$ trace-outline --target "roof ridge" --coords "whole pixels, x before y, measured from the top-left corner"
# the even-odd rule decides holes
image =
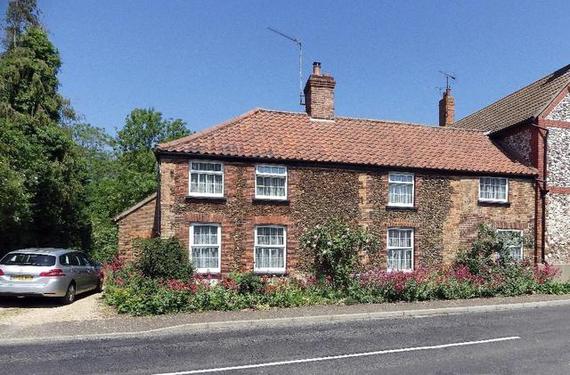
[[[378,122],[386,124],[402,125],[409,126],[421,127],[431,129],[435,129],[449,131],[471,132],[480,133],[484,133],[483,131],[475,129],[468,129],[448,127],[444,127],[434,124],[428,124],[409,122],[394,120],[375,119],[367,118],[352,117],[338,116],[338,118],[349,120],[367,121],[374,122]]]
[[[566,85],[556,92],[551,97],[542,107],[535,115],[535,117],[537,117],[543,113],[552,103],[564,90],[570,89],[570,76],[569,74],[569,79]]]
[[[169,146],[173,146],[183,142],[195,139],[204,136],[220,129],[234,125],[241,120],[250,116],[265,109],[256,107],[248,111],[223,122],[213,126],[194,133],[187,136],[183,137],[170,141],[158,144],[157,149],[163,148]]]
[[[476,115],[481,112],[487,109],[497,103],[515,95],[516,94],[538,83],[538,82],[547,78],[562,70],[570,68],[570,64],[569,64],[537,79],[515,91],[496,100],[492,102],[486,106],[466,116],[459,120],[452,126],[469,118]],[[570,81],[570,74],[569,76],[569,83]]]
[[[441,127],[435,124],[420,123],[405,121],[396,120],[378,119],[369,118],[361,117],[339,116],[335,116],[335,118],[327,121],[334,121],[337,119],[351,120],[364,121],[377,122],[387,124],[406,125],[415,126],[433,129],[437,129],[453,131],[462,131],[469,132],[484,133],[483,131],[475,129],[452,128],[450,127]],[[306,116],[313,120],[322,120],[310,118],[305,112],[289,111],[272,109],[262,108],[257,108],[261,111],[266,112],[276,113],[297,115]]]
[[[150,195],[126,209],[120,213],[116,215],[112,220],[116,222],[131,214],[133,212],[137,210],[143,206],[147,203],[153,200],[158,196],[157,192],[155,192]]]

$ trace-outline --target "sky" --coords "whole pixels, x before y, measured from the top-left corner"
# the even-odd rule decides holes
[[[570,63],[570,42],[568,27],[570,20],[570,1],[483,0],[463,1],[293,1],[87,0],[38,0],[43,22],[64,63],[60,73],[61,91],[85,121],[114,133],[132,109],[153,107],[168,118],[182,118],[194,130],[204,129],[257,107],[303,112],[299,102],[298,54],[295,44],[267,30],[268,25],[301,39],[304,47],[303,86],[313,61],[321,61],[323,70],[332,74],[337,82],[335,103],[337,115],[396,120],[430,124],[437,123],[437,104],[446,81],[439,71],[453,72],[458,78],[453,84],[458,119]],[[0,0],[0,10],[3,14],[8,0]]]

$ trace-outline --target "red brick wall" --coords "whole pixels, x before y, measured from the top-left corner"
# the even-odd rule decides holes
[[[416,207],[411,210],[396,210],[387,208],[387,171],[363,171],[317,167],[288,166],[288,203],[259,202],[254,199],[255,175],[255,163],[224,162],[224,199],[219,200],[188,198],[188,159],[163,157],[161,163],[161,237],[177,236],[188,250],[190,225],[197,222],[218,223],[222,229],[222,273],[253,270],[254,226],[260,224],[278,224],[287,226],[287,272],[303,268],[308,264],[308,258],[299,247],[298,240],[303,231],[331,217],[340,217],[350,222],[366,225],[381,241],[379,254],[371,261],[385,267],[386,258],[386,228],[394,226],[415,227],[415,264],[429,267],[450,261],[461,247],[467,247],[475,236],[479,223],[487,223],[499,228],[522,229],[532,242],[534,234],[534,186],[532,180],[510,178],[509,205],[483,205],[478,202],[478,178],[420,173],[416,173],[415,195]],[[525,245],[525,257],[531,256],[533,250]]]
[[[145,204],[122,218],[118,222],[118,245],[119,257],[128,261],[133,260],[136,255],[133,252],[132,242],[136,239],[147,239],[153,237],[157,231],[157,224],[156,197]]]

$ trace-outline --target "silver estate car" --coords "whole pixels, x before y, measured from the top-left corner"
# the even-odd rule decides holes
[[[102,284],[101,265],[92,261],[84,254],[75,250],[50,248],[31,248],[13,251],[5,255],[0,261],[0,296],[31,296],[54,297],[60,298],[62,303],[69,304],[73,302],[77,294],[93,290],[100,291]]]

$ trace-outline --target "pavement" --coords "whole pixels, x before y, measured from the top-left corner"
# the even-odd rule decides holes
[[[242,324],[238,319],[223,327],[206,326],[204,320],[219,315],[219,322],[230,322],[227,314],[183,314],[158,318],[162,322],[191,322],[202,325],[197,328],[170,325],[171,329],[145,334],[53,340],[48,337],[37,338],[33,341],[5,341],[7,326],[0,335],[0,368],[11,373],[40,374],[195,374],[212,373],[257,374],[489,374],[570,374],[570,304],[567,298],[528,296],[524,299],[512,299],[469,301],[450,301],[443,303],[337,306],[328,316],[400,312],[395,316],[380,318],[366,318],[362,315],[341,320],[321,318],[300,324],[292,318],[324,316],[319,309],[288,309],[265,312],[238,312],[236,317],[264,317],[255,323]],[[117,318],[92,320],[104,326]],[[126,321],[148,322],[151,318],[130,318]],[[432,310],[417,316],[414,312]],[[36,328],[36,332],[43,336],[42,329]],[[279,324],[272,324],[276,319],[282,319]]]
[[[479,312],[566,305],[570,305],[570,296],[540,295],[531,295],[499,298],[403,303],[310,306],[297,308],[223,312],[184,313],[158,316],[138,317],[117,314],[109,307],[104,305],[100,294],[83,295],[72,305],[64,306],[54,305],[49,299],[39,300],[13,299],[0,302],[0,344],[35,342],[40,339],[52,341],[79,340],[166,335],[183,331],[197,331],[253,327],[298,326],[346,321],[389,319],[407,317],[421,317]]]

